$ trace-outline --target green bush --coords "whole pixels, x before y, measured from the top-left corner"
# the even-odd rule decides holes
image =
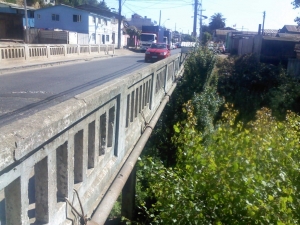
[[[269,64],[260,63],[256,55],[250,54],[252,55],[244,55],[240,57],[231,57],[222,61],[217,64],[219,77],[218,90],[220,95],[224,96],[227,102],[231,102],[240,113],[239,118],[240,119],[246,122],[255,118],[256,111],[264,107],[270,108],[276,117],[284,120],[286,111],[289,110],[300,113],[300,95],[299,82],[291,77],[288,76],[285,70],[280,67]]]
[[[141,161],[139,165],[150,184],[148,190],[149,195],[155,196],[156,202],[146,210],[147,214],[152,220],[151,224],[246,224],[299,224],[300,215],[299,176],[300,144],[300,117],[292,113],[288,113],[286,120],[281,122],[276,121],[271,115],[271,111],[265,108],[259,111],[254,121],[244,125],[240,122],[235,126],[235,119],[238,113],[230,107],[225,111],[216,131],[212,136],[214,141],[208,146],[203,145],[201,134],[195,128],[197,120],[193,113],[193,105],[189,102],[185,108],[187,120],[174,126],[176,133],[172,141],[178,146],[178,162],[174,168],[167,168],[160,162],[151,158]]]

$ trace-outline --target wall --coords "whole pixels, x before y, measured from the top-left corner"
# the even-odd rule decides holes
[[[108,189],[109,185],[116,176],[146,126],[146,122],[150,121],[165,95],[172,87],[179,72],[183,56],[177,54],[166,59],[78,95],[72,99],[0,128],[0,210],[0,224],[21,224],[40,223],[53,225],[60,224],[79,224],[78,217],[66,202],[66,198],[80,212],[79,198],[85,213],[89,218]]]
[[[57,6],[49,7],[40,9],[35,11],[34,15],[35,21],[35,26],[36,28],[45,29],[59,29],[71,31],[81,33],[89,33],[88,25],[89,21],[89,13],[85,11],[66,6],[59,5]],[[73,22],[73,15],[81,15],[81,22]],[[52,14],[56,14],[59,15],[59,21],[53,21],[52,18]]]
[[[289,59],[288,61],[288,65],[287,70],[290,75],[295,77],[300,78],[300,60],[298,59]]]
[[[111,21],[109,18],[105,18],[100,16],[90,15],[89,18],[89,35],[90,39],[89,44],[111,44],[112,42],[112,30]],[[104,42],[102,37],[104,34]],[[108,35],[108,40],[106,40],[107,38]]]

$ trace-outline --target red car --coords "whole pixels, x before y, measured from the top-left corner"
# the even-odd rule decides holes
[[[153,43],[147,50],[145,53],[145,62],[150,61],[155,61],[167,58],[168,57],[172,54],[171,53],[170,49],[168,45],[164,43]]]

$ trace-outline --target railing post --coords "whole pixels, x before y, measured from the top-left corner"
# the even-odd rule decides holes
[[[67,44],[62,45],[64,46],[64,56],[68,55],[67,54]]]
[[[25,60],[29,60],[30,56],[29,55],[29,47],[26,43],[24,46],[24,48]]]
[[[50,45],[46,45],[47,51],[47,58],[50,58]]]

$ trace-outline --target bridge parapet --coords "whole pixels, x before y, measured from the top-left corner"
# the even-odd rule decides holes
[[[114,45],[72,45],[62,44],[58,45],[54,44],[50,45],[36,44],[29,44],[23,45],[0,45],[0,64],[9,63],[13,63],[25,61],[39,60],[40,59],[69,57],[81,55],[91,54],[96,55],[96,54],[100,55],[113,54],[115,50]]]
[[[66,198],[80,212],[79,198],[86,215],[91,216],[106,192],[141,135],[146,125],[151,119],[163,98],[174,83],[183,60],[179,54],[109,82],[78,95],[67,101],[42,111],[4,127],[0,128],[0,224],[29,224],[34,222],[38,224],[79,224],[79,218],[71,206],[66,203]],[[74,189],[79,194],[77,199]]]

